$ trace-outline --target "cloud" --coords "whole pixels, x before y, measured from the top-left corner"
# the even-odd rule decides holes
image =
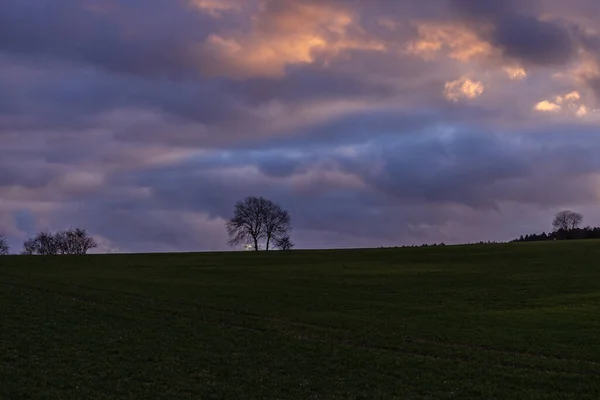
[[[430,22],[417,25],[418,37],[419,38],[409,43],[407,48],[409,52],[423,57],[427,59],[431,59],[442,50],[450,57],[463,61],[469,60],[475,57],[488,57],[492,55],[494,50],[491,44],[482,40],[477,33],[462,25],[440,24],[437,22]]]
[[[519,80],[525,78],[527,75],[526,71],[524,68],[516,66],[506,66],[508,67],[504,67],[504,70],[508,75],[511,80]]]
[[[164,0],[136,0],[125,2],[107,1],[100,7],[96,1],[64,0],[59,3],[49,0],[43,0],[34,3],[17,0],[8,0],[3,3],[3,11],[0,15],[0,51],[13,54],[27,54],[51,59],[58,58],[95,65],[108,70],[146,76],[157,75],[179,76],[184,73],[192,73],[198,70],[202,55],[198,47],[216,25],[214,19],[207,13],[193,13],[187,1],[181,0],[168,1]],[[37,26],[33,31],[30,26]]]
[[[289,1],[265,1],[262,8],[255,17],[251,33],[233,31],[227,34],[212,34],[206,39],[205,46],[211,55],[218,59],[218,68],[209,72],[213,74],[225,74],[237,77],[260,76],[282,76],[287,65],[308,64],[327,59],[344,51],[356,49],[382,51],[386,48],[383,44],[363,32],[352,14],[342,8],[311,2]]]
[[[539,111],[548,112],[557,112],[561,110],[561,106],[555,103],[550,102],[546,100],[540,102],[535,105],[535,109]]]
[[[532,67],[565,65],[577,55],[578,47],[578,41],[569,28],[569,24],[557,18],[551,19],[546,17],[547,10],[542,14],[534,1],[507,1],[501,2],[489,0],[450,0],[452,7],[460,15],[469,19],[476,28],[482,40],[501,52],[504,59],[515,61],[523,65]]]
[[[586,117],[592,111],[586,104],[582,103],[582,95],[577,91],[573,91],[561,96],[555,96],[552,101],[544,100],[536,104],[535,107],[536,111],[557,113],[562,111],[580,118]]]
[[[576,52],[575,44],[567,30],[558,24],[531,17],[517,16],[512,16],[498,22],[492,37],[493,43],[501,49],[505,56],[527,63],[541,65],[556,65],[564,64],[571,60]]]
[[[444,94],[449,100],[456,101],[462,98],[473,99],[481,95],[484,91],[485,87],[481,81],[476,81],[466,78],[463,78],[452,81],[446,82],[444,89]]]
[[[564,101],[579,101],[581,98],[579,92],[575,91],[569,93],[564,96],[564,100],[561,100],[561,102]]]

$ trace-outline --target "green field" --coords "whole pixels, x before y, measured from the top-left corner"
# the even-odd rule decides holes
[[[473,399],[600,399],[600,241],[360,250],[178,254],[33,257],[17,256],[0,258],[0,400],[9,399]]]

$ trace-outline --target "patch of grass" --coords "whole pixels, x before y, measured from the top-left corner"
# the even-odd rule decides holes
[[[429,248],[241,253],[173,254],[39,257],[4,257],[0,259],[0,399],[423,399],[596,399],[600,397],[600,243],[596,241],[463,246]]]

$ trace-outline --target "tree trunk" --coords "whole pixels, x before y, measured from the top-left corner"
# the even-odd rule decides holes
[[[269,249],[270,236],[268,236],[267,238],[266,247],[267,252]]]
[[[257,237],[255,237],[253,238],[254,242],[254,250],[257,251],[259,250],[258,245],[258,241]]]

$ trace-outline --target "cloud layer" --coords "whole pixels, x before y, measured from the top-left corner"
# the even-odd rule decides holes
[[[86,228],[101,241],[101,251],[171,251],[228,249],[224,225],[236,201],[251,194],[269,197],[291,211],[295,229],[293,235],[299,247],[347,247],[510,239],[524,233],[549,229],[553,212],[568,207],[584,213],[586,224],[600,225],[599,103],[600,87],[600,5],[591,0],[556,1],[434,0],[430,2],[373,0],[352,2],[337,0],[106,0],[4,0],[0,6],[0,229],[17,251],[23,239],[41,229]]]

